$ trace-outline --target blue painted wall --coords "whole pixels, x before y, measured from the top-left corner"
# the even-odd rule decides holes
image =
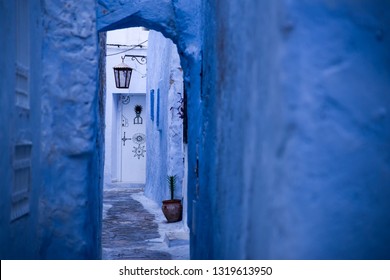
[[[13,108],[14,72],[14,1],[1,1],[0,36],[5,39],[4,54],[0,59],[1,82],[0,143],[3,154],[0,161],[2,179],[0,205],[0,248],[1,258],[100,258],[100,236],[102,153],[102,123],[104,88],[98,86],[99,51],[97,31],[140,25],[160,31],[177,45],[188,95],[189,140],[188,151],[189,225],[191,229],[191,258],[247,259],[353,259],[390,258],[390,160],[390,130],[389,105],[390,75],[389,39],[390,27],[389,2],[384,0],[340,1],[232,1],[162,1],[160,6],[153,1],[97,1],[97,14],[94,0],[79,2],[55,0],[41,2],[32,7],[33,22],[32,59],[31,112],[28,118]],[[30,214],[10,224],[10,199],[13,181],[13,160],[14,146],[20,138],[30,138],[33,144]]]
[[[390,18],[388,1],[254,1],[229,1],[205,1],[205,19],[203,77],[203,100],[207,100],[204,117],[214,129],[204,129],[205,152],[200,162],[201,182],[196,216],[196,233],[192,239],[192,258],[317,259],[390,259],[390,161],[390,136],[389,99],[390,81],[389,24]]]
[[[28,11],[26,17],[28,27],[21,36],[30,34],[30,38],[34,38],[38,40],[30,40],[29,44],[23,46],[24,50],[29,57],[30,70],[28,76],[29,82],[28,90],[29,100],[27,109],[16,106],[17,102],[15,90],[17,86],[16,81],[16,49],[17,40],[16,31],[16,1],[0,1],[0,38],[2,38],[2,54],[0,58],[0,147],[1,154],[0,159],[0,255],[0,259],[33,259],[39,256],[39,247],[37,227],[39,216],[38,203],[41,184],[40,144],[41,140],[40,130],[40,93],[39,89],[40,79],[39,73],[42,68],[40,59],[41,53],[41,44],[42,32],[40,16],[41,10],[39,3],[30,4],[26,9]],[[14,171],[16,160],[16,145],[27,143],[31,145],[31,156],[26,158],[30,160],[30,175],[27,183],[29,190],[25,193],[28,199],[26,214],[11,220],[12,213],[18,208],[15,202],[20,200],[16,199],[16,192],[15,187],[18,179],[15,175]]]
[[[148,152],[146,174],[145,194],[159,203],[163,200],[170,199],[167,177],[169,175],[177,176],[177,187],[175,193],[175,198],[180,199],[183,197],[182,188],[184,169],[183,156],[182,119],[179,118],[177,107],[179,106],[180,94],[183,94],[183,77],[178,54],[177,49],[171,40],[166,39],[160,32],[150,31],[148,42],[148,70],[147,89],[148,95],[147,102],[147,106],[151,111],[148,113],[154,115],[153,120],[150,117],[147,122],[147,142]],[[154,101],[152,107],[150,95],[153,91]]]
[[[23,49],[30,46],[29,77],[30,110],[21,109],[15,106],[15,63],[16,57],[15,44],[24,44],[16,38],[15,21],[15,1],[1,1],[0,35],[3,40],[3,54],[0,59],[1,79],[0,84],[1,96],[0,123],[1,127],[0,146],[3,154],[0,160],[1,179],[0,216],[0,259],[94,259],[100,257],[101,198],[102,144],[102,124],[104,88],[98,93],[98,66],[99,57],[95,15],[94,0],[81,2],[55,0],[57,1],[23,1],[23,4],[30,3],[28,8],[30,35],[30,44],[23,45]],[[15,151],[15,145],[26,141],[32,143],[31,161],[31,181],[28,192],[29,196],[28,213],[14,221],[10,220],[15,182],[22,178],[14,172],[14,163],[18,157]]]
[[[69,1],[44,1],[43,18],[44,38],[43,42],[42,127],[42,159],[44,176],[40,201],[40,228],[42,239],[40,253],[43,258],[92,259],[100,257],[101,208],[102,158],[103,147],[102,136],[103,92],[98,92],[98,77],[99,68],[98,35],[96,29],[96,11],[90,8],[95,6],[95,0],[88,0],[83,2]]]
[[[4,183],[1,190],[4,195],[0,199],[0,222],[2,229],[0,236],[1,257],[8,258],[78,259],[90,259],[99,258],[101,254],[100,249],[103,161],[102,156],[104,152],[103,124],[105,90],[104,85],[104,35],[98,41],[98,32],[120,27],[140,25],[160,30],[178,44],[181,56],[185,61],[199,55],[198,34],[192,31],[200,29],[198,25],[186,24],[187,20],[199,18],[199,11],[194,4],[161,1],[161,5],[156,5],[155,1],[126,2],[122,1],[100,1],[88,0],[81,3],[74,1],[55,0],[51,1],[32,2],[31,34],[31,112],[28,118],[20,118],[18,111],[12,109],[15,102],[13,95],[15,80],[15,32],[14,28],[15,14],[15,1],[1,1],[1,36],[5,43],[4,55],[0,58],[2,79],[0,84],[1,92],[1,104],[0,123],[1,127],[0,144],[4,156],[0,159],[0,168]],[[22,137],[27,136],[32,142],[32,177],[29,215],[13,224],[9,222],[13,173],[13,156],[16,139],[14,134],[20,128]],[[186,63],[186,70],[190,68],[191,63]],[[188,71],[192,76],[200,73]]]

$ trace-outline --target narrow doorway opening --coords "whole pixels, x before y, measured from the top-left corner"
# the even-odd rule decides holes
[[[106,33],[105,118],[105,162],[104,166],[102,256],[106,259],[189,259],[189,242],[187,222],[187,195],[186,164],[187,160],[185,131],[186,127],[185,94],[183,83],[183,73],[175,44],[160,33],[140,27],[109,31]],[[183,218],[181,222],[168,224],[162,214],[160,203],[170,197],[167,176],[176,176],[175,197],[183,202]],[[129,88],[118,88],[115,83],[113,67],[123,62],[133,69]],[[129,206],[130,202],[136,206]]]
[[[140,186],[145,185],[147,148],[146,145],[146,117],[147,113],[146,102],[146,61],[147,51],[148,31],[142,28],[129,28],[127,29],[115,30],[107,32],[106,40],[106,77],[105,128],[105,158],[104,173],[105,183],[111,183],[136,184]],[[131,74],[130,85],[128,88],[120,88],[116,87],[113,67],[122,63],[124,63],[133,69]]]

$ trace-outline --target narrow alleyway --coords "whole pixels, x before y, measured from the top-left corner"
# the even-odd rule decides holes
[[[144,260],[187,259],[189,258],[188,232],[184,229],[183,222],[168,224],[165,219],[158,204],[144,196],[142,185],[118,184],[106,184],[104,190],[103,209],[102,250],[102,258],[109,260],[129,259]]]

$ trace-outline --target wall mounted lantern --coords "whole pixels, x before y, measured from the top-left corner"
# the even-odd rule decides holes
[[[131,59],[137,61],[139,64],[144,65],[146,64],[146,56],[138,55],[126,55],[121,57],[122,61],[122,63],[114,67],[113,66],[115,81],[116,87],[124,89],[125,88],[129,88],[133,68],[132,68],[126,64],[124,62],[125,57],[131,57]]]

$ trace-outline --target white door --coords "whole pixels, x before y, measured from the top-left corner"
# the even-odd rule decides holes
[[[121,182],[141,183],[145,183],[146,155],[145,121],[146,121],[145,99],[145,95],[122,94],[120,102],[121,106],[121,134],[119,139],[121,148]]]

